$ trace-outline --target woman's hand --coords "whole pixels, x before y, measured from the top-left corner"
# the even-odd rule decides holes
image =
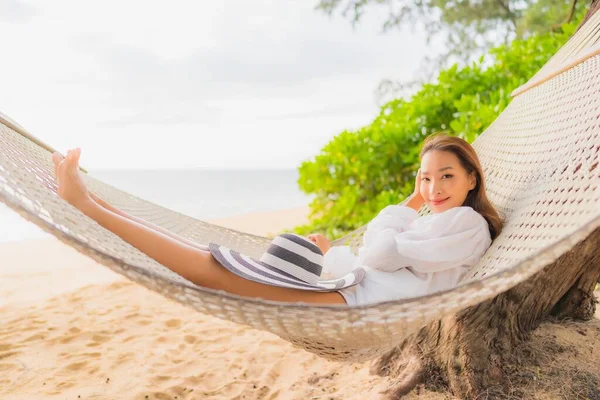
[[[420,192],[421,178],[421,170],[419,167],[417,174],[415,182],[415,188],[413,192],[412,197],[420,198],[423,199],[423,198]]]
[[[307,237],[320,248],[323,254],[325,254],[331,247],[330,241],[324,235],[320,234],[309,234]]]
[[[425,202],[424,198],[420,192],[421,176],[421,171],[419,168],[415,182],[415,188],[412,195],[408,199],[405,205],[406,206],[414,209],[418,212]]]
[[[52,160],[54,164],[55,174],[58,181],[58,195],[76,208],[80,208],[85,202],[92,201],[90,194],[80,174],[78,161],[82,150],[78,147],[77,149],[69,150],[64,158],[60,153],[56,152],[52,154]]]

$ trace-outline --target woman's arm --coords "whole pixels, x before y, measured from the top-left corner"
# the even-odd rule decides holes
[[[207,251],[209,246],[202,245],[187,239],[172,232],[143,219],[133,216],[111,205],[107,202],[101,198],[90,191],[90,195],[95,202],[102,207],[120,216],[136,222],[154,230],[181,242],[187,245],[194,247],[198,249]]]
[[[413,194],[414,195],[409,196],[409,197],[404,206],[411,208],[418,212],[425,202],[422,196]]]

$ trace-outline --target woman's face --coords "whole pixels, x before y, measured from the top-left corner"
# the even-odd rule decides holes
[[[431,150],[424,155],[421,161],[421,174],[420,191],[421,195],[433,213],[440,213],[455,207],[462,206],[470,190],[476,187],[476,178],[473,172],[470,176],[462,166],[457,156],[453,152],[435,150]]]

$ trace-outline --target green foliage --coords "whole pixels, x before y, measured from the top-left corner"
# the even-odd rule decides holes
[[[467,1],[430,0],[426,1],[400,0],[318,0],[315,8],[330,15],[337,11],[351,20],[353,24],[357,24],[368,9],[385,6],[388,15],[383,23],[384,30],[418,24],[424,29],[429,39],[439,36],[444,38],[445,53],[432,60],[436,67],[442,67],[455,60],[467,63],[485,53],[490,49],[501,44],[506,44],[515,39],[524,39],[533,34],[542,34],[555,29],[563,23],[568,23],[584,14],[590,2],[571,0],[489,0]]]
[[[425,84],[408,100],[396,99],[384,105],[372,123],[353,132],[345,131],[334,137],[313,160],[302,163],[299,169],[299,186],[304,193],[317,195],[311,203],[312,217],[310,224],[296,227],[295,232],[302,235],[319,232],[333,240],[366,223],[387,205],[397,203],[412,193],[419,162],[419,153],[423,138],[442,129],[471,142],[490,124],[509,103],[511,91],[524,83],[562,46],[575,30],[577,23],[572,22],[553,32],[537,35],[492,49],[488,55],[461,69],[456,65],[440,72],[435,82]]]

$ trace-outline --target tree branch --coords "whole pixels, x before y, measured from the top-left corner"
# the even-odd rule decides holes
[[[565,22],[566,23],[572,22],[571,21],[574,15],[576,7],[577,1],[578,0],[573,0],[570,10],[569,14]]]
[[[506,3],[502,0],[496,0],[496,3],[500,5],[501,8],[505,10],[506,14],[506,15],[512,23],[514,28],[516,29],[516,16],[514,13]]]
[[[569,14],[565,20],[565,21],[555,24],[549,28],[553,31],[556,31],[562,24],[571,22],[572,19],[575,13],[576,5],[578,0],[573,0],[573,1],[570,8]]]

